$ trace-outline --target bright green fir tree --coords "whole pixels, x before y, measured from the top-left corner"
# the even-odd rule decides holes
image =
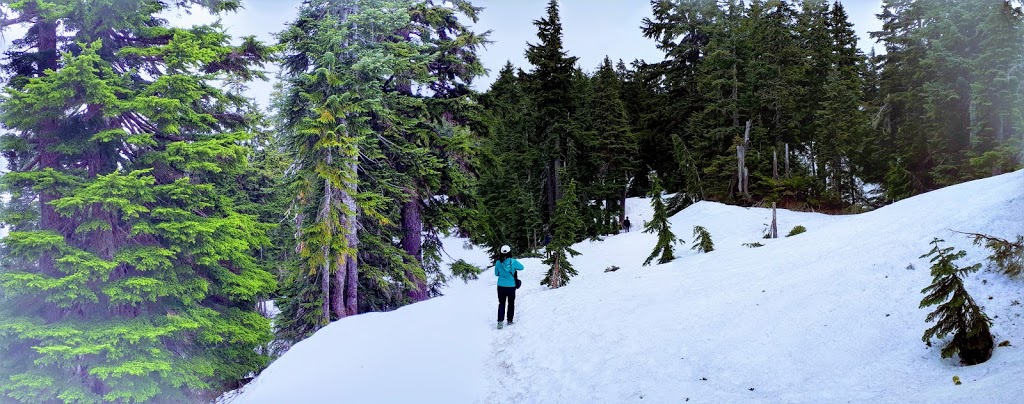
[[[174,7],[201,7],[215,14],[240,8],[237,1],[220,0],[163,2],[101,0],[85,2],[31,0],[0,2],[6,22],[24,22],[29,33],[13,42],[0,119],[10,134],[4,137],[3,150],[11,171],[1,181],[11,197],[1,220],[12,231],[2,240],[3,258],[0,273],[0,402],[186,402],[203,400],[265,366],[268,359],[256,350],[271,339],[269,321],[256,312],[256,304],[275,288],[275,279],[253,257],[255,250],[268,243],[268,226],[239,211],[240,195],[224,188],[247,170],[247,149],[243,144],[253,132],[253,107],[238,94],[219,89],[222,82],[241,82],[257,76],[268,49],[248,37],[235,46],[219,24],[175,29],[158,16]]]

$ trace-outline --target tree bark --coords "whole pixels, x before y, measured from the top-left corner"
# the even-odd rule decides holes
[[[358,189],[358,184],[357,180],[347,184],[347,189],[342,193],[341,198],[347,212],[344,223],[347,244],[349,252],[344,260],[344,265],[337,268],[336,276],[339,280],[339,294],[344,294],[342,309],[338,313],[339,318],[358,314],[358,253],[359,249],[358,226],[358,212],[355,199]],[[349,171],[357,176],[358,170],[358,162],[353,160],[349,164]]]
[[[37,77],[47,76],[47,70],[56,71],[58,67],[57,36],[57,22],[43,20],[34,25],[38,36],[37,48],[39,55]],[[42,120],[38,135],[39,169],[44,170],[48,168],[60,172],[60,154],[50,149],[59,136],[58,132],[59,124],[58,120],[54,118]],[[61,218],[50,203],[61,197],[52,190],[44,190],[39,193],[40,217],[40,229],[53,231],[64,235]],[[39,259],[40,270],[45,274],[55,274],[55,262],[51,252],[44,252]]]
[[[772,204],[772,220],[770,232],[773,239],[778,238],[778,229],[777,224],[776,205],[777,205],[774,201]]]
[[[402,205],[402,220],[403,236],[401,241],[401,245],[405,252],[414,258],[418,266],[422,267],[422,219],[421,214],[420,201],[414,190],[408,189],[405,191],[411,195],[411,200]],[[417,287],[407,293],[414,303],[425,300],[429,297],[427,288],[426,279],[417,276],[411,272],[407,272],[406,276],[410,278]]]
[[[331,296],[331,262],[332,260],[330,244],[330,237],[327,239],[321,247],[323,258],[321,273],[322,315],[322,325],[325,326],[331,322],[331,318],[335,304],[336,296]],[[319,218],[328,228],[333,227],[331,223],[326,222],[330,220],[330,210],[333,204],[333,187],[328,179],[324,179],[324,185],[325,187],[323,204]],[[328,151],[327,161],[329,165],[331,162],[331,154]],[[331,229],[330,233],[333,236],[335,229]]]

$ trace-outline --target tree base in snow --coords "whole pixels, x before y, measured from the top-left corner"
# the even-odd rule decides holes
[[[956,344],[959,343],[962,347],[959,352],[960,361],[963,365],[970,366],[986,362],[991,358],[994,347],[994,341],[992,336],[988,327],[985,327],[974,336],[963,336],[961,341],[956,340],[961,337],[960,334],[956,335],[952,343]]]

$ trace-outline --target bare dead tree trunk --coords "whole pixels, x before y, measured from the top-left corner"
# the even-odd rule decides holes
[[[737,145],[737,159],[738,157],[737,165],[737,179],[738,177],[737,186],[737,191],[739,194],[743,194],[744,190],[743,182],[744,172],[745,150],[743,145]]]
[[[785,175],[788,179],[791,175],[790,166],[790,156],[789,147],[788,143],[786,144],[785,145]]]
[[[748,120],[746,124],[743,143],[741,148],[738,148],[739,160],[739,181],[740,191],[746,200],[750,200],[751,198],[749,192],[749,172],[745,162],[745,157],[750,144],[750,133],[752,126],[752,121]]]
[[[780,180],[779,179],[779,175],[778,164],[777,151],[773,149],[773,179],[776,181]]]
[[[778,238],[777,216],[776,213],[776,202],[772,202],[772,220],[770,232],[771,234],[771,238]]]

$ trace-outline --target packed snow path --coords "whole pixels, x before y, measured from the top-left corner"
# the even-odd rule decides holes
[[[1024,365],[1023,281],[985,270],[969,277],[966,287],[994,320],[995,342],[1010,341],[1011,347],[997,347],[990,362],[965,368],[920,341],[929,309],[919,309],[920,290],[932,282],[927,261],[921,258],[934,236],[969,253],[959,266],[982,262],[987,253],[951,230],[982,232],[1009,239],[1024,232],[1024,171],[942,189],[860,215],[835,216],[779,210],[780,237],[799,224],[808,232],[788,238],[762,239],[771,210],[742,208],[707,202],[697,203],[671,218],[674,233],[689,242],[676,250],[678,258],[670,264],[641,267],[655,242],[655,235],[639,232],[651,214],[647,199],[630,200],[627,208],[634,231],[575,246],[583,254],[572,261],[580,273],[566,287],[552,291],[539,285],[544,268],[539,259],[524,259],[523,285],[516,298],[516,325],[495,330],[496,298],[493,267],[468,284],[455,280],[444,296],[387,313],[370,313],[338,321],[292,349],[245,389],[233,403],[323,402],[514,403],[845,402],[1021,402]],[[462,240],[451,239],[445,245],[451,257],[487,267],[487,257],[480,249],[465,250]],[[693,225],[705,226],[712,236],[716,250],[704,255],[691,250]],[[742,243],[765,243],[761,248],[742,247]],[[603,272],[612,264],[621,268],[614,272]],[[951,377],[958,376],[964,384],[955,386]]]

